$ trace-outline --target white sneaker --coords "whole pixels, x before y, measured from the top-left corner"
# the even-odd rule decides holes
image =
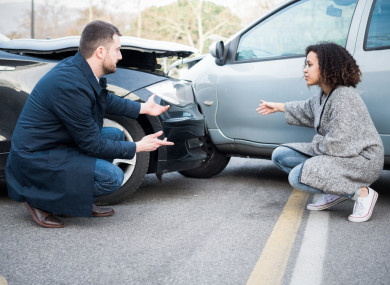
[[[312,204],[308,204],[307,207],[308,210],[313,210],[317,211],[322,210],[329,208],[346,200],[347,198],[335,195],[329,194],[323,194],[316,202]]]
[[[369,191],[368,196],[364,197],[358,197],[356,201],[354,206],[353,213],[348,217],[349,221],[356,222],[363,222],[368,220],[371,216],[376,202],[378,197],[378,193],[374,190],[368,187]]]

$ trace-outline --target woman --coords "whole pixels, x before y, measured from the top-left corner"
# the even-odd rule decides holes
[[[353,212],[348,219],[353,222],[361,222],[366,221],[371,217],[378,195],[369,185],[379,178],[383,168],[384,154],[382,142],[363,101],[355,89],[356,85],[360,82],[361,72],[355,60],[344,47],[333,43],[320,43],[306,48],[306,59],[304,71],[304,75],[308,86],[319,85],[321,92],[305,101],[299,101],[283,103],[276,103],[260,100],[261,104],[256,110],[259,114],[265,115],[276,112],[285,112],[286,120],[289,124],[315,128],[316,133],[311,143],[291,143],[276,148],[271,158],[278,167],[289,174],[289,183],[295,188],[299,190],[323,195],[314,203],[307,206],[308,210],[323,210],[349,199],[355,200]]]

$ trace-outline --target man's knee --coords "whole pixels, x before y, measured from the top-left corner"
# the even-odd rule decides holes
[[[124,179],[124,175],[122,169],[117,166],[113,164],[114,167],[111,169],[110,174],[110,175],[106,177],[108,178],[105,182],[107,183],[107,187],[109,185],[113,192],[114,191],[118,190],[122,184]]]
[[[118,189],[119,189],[123,182],[124,178],[124,174],[120,167],[116,167],[114,172],[111,174],[113,174],[112,181],[112,187]]]
[[[103,127],[101,133],[101,134],[103,138],[112,140],[117,141],[124,141],[125,139],[125,137],[122,131],[119,129],[115,127]]]
[[[110,194],[116,191],[120,188],[122,184],[124,179],[124,175],[122,169],[117,166],[108,162],[104,161],[103,163],[99,162],[104,165],[105,168],[95,169],[95,191],[94,196],[101,196]]]

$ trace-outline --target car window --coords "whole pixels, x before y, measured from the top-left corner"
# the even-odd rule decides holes
[[[308,0],[297,2],[285,8],[258,24],[243,35],[239,42],[236,55],[236,61],[240,61],[264,59],[287,56],[303,55],[307,46],[322,41],[332,41],[345,46],[352,17],[356,6],[357,0]]]
[[[365,44],[365,49],[373,49],[390,48],[390,0],[376,0],[371,15],[369,22],[368,35],[367,33]]]

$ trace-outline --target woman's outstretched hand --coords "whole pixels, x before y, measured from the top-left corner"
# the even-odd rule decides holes
[[[260,100],[261,103],[260,103],[258,108],[256,110],[259,114],[266,115],[276,112],[281,111],[279,112],[284,112],[284,103],[281,103],[267,102],[263,100]]]

